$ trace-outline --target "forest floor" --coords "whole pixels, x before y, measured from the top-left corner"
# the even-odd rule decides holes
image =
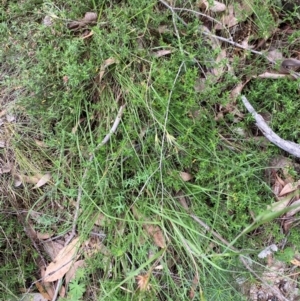
[[[161,0],[99,1],[43,0],[10,1],[2,0],[1,11],[0,85],[0,300],[112,300],[254,300],[299,300],[300,234],[299,229],[300,139],[299,65],[300,21],[296,6],[260,0],[221,1]],[[249,113],[249,103],[259,115]]]

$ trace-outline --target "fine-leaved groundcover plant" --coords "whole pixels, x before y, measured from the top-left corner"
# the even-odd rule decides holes
[[[300,166],[299,111],[299,4],[295,1],[228,0],[224,1],[158,0],[93,0],[81,1],[43,0],[9,1],[3,0],[1,5],[0,98],[0,300],[57,300],[64,301],[87,300],[262,300],[298,300],[300,296],[298,274],[300,264],[299,245]]]

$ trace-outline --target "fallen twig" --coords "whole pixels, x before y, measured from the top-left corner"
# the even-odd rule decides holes
[[[190,218],[191,217],[207,231],[211,233],[212,235],[220,241],[227,246],[229,245],[229,242],[226,240],[219,234],[213,230],[204,222],[200,219],[194,214],[190,214]],[[231,245],[230,249],[236,252],[239,252],[239,250],[232,246]]]
[[[173,10],[181,12],[182,11],[189,12],[193,14],[202,16],[206,18],[211,21],[216,23],[223,27],[224,30],[226,30],[230,38],[228,38],[232,41],[233,40],[229,31],[225,25],[223,25],[223,23],[212,17],[206,14],[190,9],[182,8],[172,7]]]
[[[125,105],[122,105],[119,110],[116,118],[112,127],[109,132],[102,141],[98,144],[89,158],[89,162],[93,162],[95,152],[99,150],[99,148],[100,148],[107,143],[112,135],[116,130],[121,120],[122,115],[125,107]],[[80,204],[82,196],[83,188],[82,190],[82,185],[83,184],[79,185],[76,203],[75,214],[74,219],[72,225],[72,229],[70,235],[68,239],[65,243],[65,246],[69,244],[69,243],[74,237],[76,233],[76,227],[79,215]],[[58,280],[56,288],[55,293],[52,299],[52,301],[56,301],[58,295],[59,289],[61,285],[62,279]],[[88,166],[84,171],[84,173],[82,179],[82,183],[83,183],[87,176],[88,168]]]
[[[109,132],[101,142],[97,146],[94,151],[94,152],[98,151],[100,147],[101,147],[108,142],[113,133],[115,132],[121,120],[122,115],[125,107],[125,105],[121,105],[119,110],[117,116],[111,129]],[[92,161],[94,159],[90,157],[90,160],[88,161]],[[92,156],[93,158],[93,155]]]
[[[242,100],[249,113],[251,113],[254,118],[256,122],[257,127],[261,130],[262,133],[269,141],[277,146],[282,149],[296,157],[300,158],[300,145],[295,143],[291,141],[285,140],[280,137],[275,133],[272,130],[267,124],[262,117],[262,116],[257,113],[245,96],[242,96]]]
[[[93,151],[93,154],[90,155],[89,160],[90,164],[93,161],[95,152],[99,150],[100,147],[107,143],[112,135],[116,130],[121,120],[122,115],[125,107],[125,105],[122,105],[119,110],[116,118],[112,127],[109,132],[105,137],[96,147]],[[70,236],[66,242],[65,245],[66,245],[72,240],[76,233],[76,226],[79,215],[80,201],[81,203],[82,194],[83,188],[82,190],[82,185],[79,185],[76,203],[76,206],[74,219],[72,224],[72,228]],[[84,172],[82,179],[82,184],[86,178],[88,170],[88,166]]]
[[[200,25],[199,30],[203,35],[210,36],[210,37],[215,38],[221,41],[226,42],[238,48],[240,48],[248,51],[255,54],[262,56],[270,62],[274,64],[275,64],[275,61],[269,58],[262,52],[257,51],[238,43],[233,41],[232,39],[228,39],[220,36],[215,35],[202,29]],[[170,5],[165,1],[163,0],[159,0],[160,4],[161,3],[169,9],[172,13],[172,15],[176,17],[180,22],[186,26],[189,25],[183,19],[179,17],[175,10],[180,10],[180,8],[175,8]]]

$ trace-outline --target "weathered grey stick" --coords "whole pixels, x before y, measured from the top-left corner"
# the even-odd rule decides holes
[[[300,145],[295,143],[291,141],[285,140],[280,137],[275,133],[272,130],[267,124],[262,117],[262,116],[257,113],[245,96],[242,96],[242,100],[249,113],[251,113],[254,118],[256,122],[257,127],[260,129],[263,134],[269,141],[290,154],[291,154],[296,157],[300,158]]]

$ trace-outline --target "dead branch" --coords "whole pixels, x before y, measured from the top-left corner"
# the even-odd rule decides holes
[[[242,100],[249,113],[251,113],[254,118],[256,122],[257,127],[259,128],[262,133],[269,141],[285,151],[294,156],[300,158],[300,145],[295,143],[291,141],[285,140],[280,137],[275,133],[272,130],[267,124],[264,120],[262,116],[257,113],[245,96],[242,96]]]

